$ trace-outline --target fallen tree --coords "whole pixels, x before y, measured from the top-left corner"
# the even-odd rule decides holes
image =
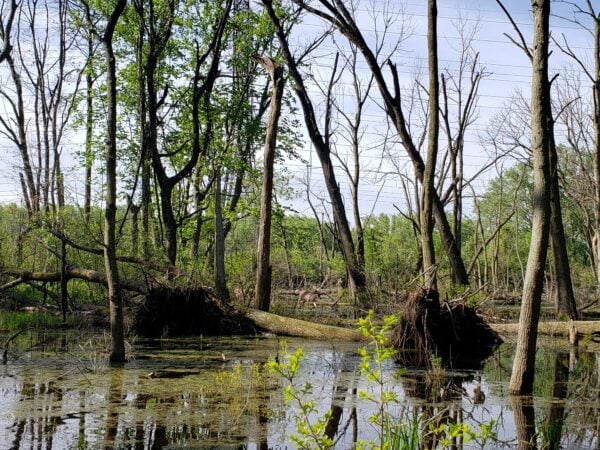
[[[600,336],[600,321],[580,321],[551,321],[539,322],[538,327],[538,334],[554,337],[568,337],[570,333],[572,325],[576,328],[577,332],[583,337],[590,335],[591,336]],[[496,323],[489,326],[501,334],[517,334],[519,323]]]
[[[243,335],[254,334],[259,330],[253,322],[228,302],[222,301],[201,286],[196,288],[155,286],[148,291],[133,309],[133,330],[137,335],[153,338],[165,336],[214,335]]]
[[[320,340],[343,341],[356,342],[365,340],[364,336],[356,330],[317,323],[291,318],[249,308],[240,308],[244,315],[258,327],[269,332],[280,335],[297,336]]]
[[[220,301],[209,290],[202,287],[181,287],[167,286],[155,281],[151,282],[128,279],[120,279],[120,287],[125,290],[136,292],[144,297],[134,308],[134,331],[143,336],[151,337],[202,334],[212,335],[225,334],[250,334],[262,331],[283,335],[335,341],[359,341],[363,339],[362,335],[355,330],[305,321],[242,307],[235,307],[227,302]],[[16,277],[0,287],[0,291],[6,290],[27,282],[61,282],[61,272],[37,272],[9,270],[3,270],[0,274]],[[80,279],[106,286],[106,278],[103,273],[87,269],[69,268],[66,273],[67,279]]]
[[[62,278],[60,271],[54,272],[43,272],[21,271],[5,269],[0,272],[1,275],[6,275],[14,277],[14,279],[0,286],[0,292],[13,288],[23,283],[34,281],[41,282],[60,282]],[[67,280],[74,279],[79,279],[107,286],[107,282],[104,273],[87,269],[72,267],[66,269],[65,276]],[[132,291],[142,294],[146,294],[151,284],[147,281],[142,281],[130,279],[120,279],[120,287],[125,290]]]

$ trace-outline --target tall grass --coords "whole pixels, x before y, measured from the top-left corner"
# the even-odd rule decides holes
[[[0,331],[16,331],[24,329],[32,329],[36,330],[68,328],[75,326],[75,320],[71,317],[67,318],[67,323],[63,322],[61,317],[55,315],[47,312],[32,312],[10,311],[0,310]]]

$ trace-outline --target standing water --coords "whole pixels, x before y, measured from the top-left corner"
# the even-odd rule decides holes
[[[298,436],[296,419],[302,415],[297,402],[285,403],[283,389],[288,382],[268,372],[265,363],[271,358],[286,362],[285,356],[301,346],[305,353],[293,382],[298,391],[307,387],[300,400],[306,405],[314,400],[315,408],[299,424],[313,424],[331,410],[324,427],[339,449],[353,448],[358,440],[379,442],[380,429],[369,421],[378,411],[379,385],[359,375],[360,361],[357,344],[338,344],[295,339],[259,338],[192,338],[133,342],[130,361],[121,367],[108,367],[104,351],[108,341],[104,335],[71,333],[24,333],[12,342],[6,365],[0,366],[0,448],[201,448],[272,449],[297,448],[292,436]],[[406,370],[386,361],[381,378],[397,399],[386,404],[387,411],[401,432],[439,447],[462,444],[466,448],[498,448],[515,447],[519,439],[560,448],[596,448],[598,443],[600,382],[597,370],[600,360],[597,354],[582,352],[561,353],[548,345],[539,346],[535,392],[533,398],[508,398],[507,391],[513,347],[505,343],[479,372],[461,372],[438,369],[428,371]],[[456,439],[450,437],[461,426]]]

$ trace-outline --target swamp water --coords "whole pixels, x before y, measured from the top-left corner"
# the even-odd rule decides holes
[[[102,350],[107,344],[105,336],[71,333],[55,334],[23,334],[11,342],[8,362],[0,367],[0,449],[24,448],[188,448],[283,449],[296,447],[289,437],[296,429],[294,417],[299,410],[285,404],[282,393],[283,381],[265,375],[263,365],[270,357],[281,356],[283,342],[275,338],[194,338],[133,342],[131,350],[133,357],[123,368],[108,367]],[[535,394],[533,398],[511,399],[506,395],[513,349],[512,344],[504,344],[479,372],[445,372],[445,376],[433,377],[421,371],[406,371],[397,378],[398,367],[387,363],[383,372],[401,401],[392,408],[392,414],[403,422],[406,430],[429,431],[438,417],[467,423],[473,432],[493,420],[497,441],[485,443],[485,448],[508,448],[517,446],[517,437],[553,448],[597,448],[600,428],[600,380],[598,376],[600,354],[558,352],[541,342],[538,354]],[[335,433],[336,449],[351,449],[356,439],[377,440],[378,433],[368,420],[377,407],[358,393],[362,390],[377,395],[377,387],[356,375],[360,362],[356,344],[335,344],[287,338],[287,353],[299,346],[305,350],[295,384],[299,387],[310,381],[313,391],[305,398],[315,400],[320,416],[333,407],[334,413],[327,430]],[[465,448],[480,448],[474,439]],[[9,338],[0,336],[0,343]]]

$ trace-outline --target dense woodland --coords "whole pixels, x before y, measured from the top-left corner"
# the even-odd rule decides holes
[[[123,302],[147,285],[210,287],[222,301],[231,299],[267,311],[277,291],[302,289],[329,290],[359,312],[402,299],[415,285],[442,292],[442,298],[461,298],[474,304],[490,299],[506,298],[533,307],[532,314],[521,314],[537,324],[542,296],[555,304],[558,317],[576,318],[596,301],[600,269],[600,14],[589,1],[561,5],[562,20],[592,37],[592,51],[570,46],[567,40],[549,33],[550,1],[532,2],[533,34],[512,18],[509,5],[496,4],[514,30],[504,38],[525,53],[532,66],[531,94],[519,92],[490,121],[479,138],[491,157],[473,174],[464,167],[473,150],[466,139],[478,115],[478,93],[487,76],[469,22],[455,24],[461,32],[457,70],[447,70],[439,56],[436,1],[428,0],[425,65],[422,75],[407,79],[400,70],[404,39],[413,31],[399,4],[326,0],[181,2],[177,0],[91,1],[3,0],[1,20],[0,85],[2,147],[10,149],[21,201],[0,206],[0,261],[2,298],[10,305],[43,301],[58,305],[65,314],[84,303],[110,304],[114,362],[124,358],[122,339]],[[392,164],[404,207],[385,214],[373,214],[361,198],[365,148],[376,146]],[[327,195],[316,199],[306,178],[306,192],[291,189],[286,163],[305,160],[307,150],[319,161]],[[385,129],[376,143],[365,140],[366,116],[376,110]],[[74,159],[85,174],[83,191],[71,191],[66,165]],[[572,66],[549,74],[549,49],[567,58]],[[309,204],[312,215],[297,214],[287,200],[300,197]],[[330,58],[325,75],[313,69],[325,49]],[[484,174],[494,179],[478,192],[475,181]],[[65,150],[74,139],[84,143],[73,151]]]

